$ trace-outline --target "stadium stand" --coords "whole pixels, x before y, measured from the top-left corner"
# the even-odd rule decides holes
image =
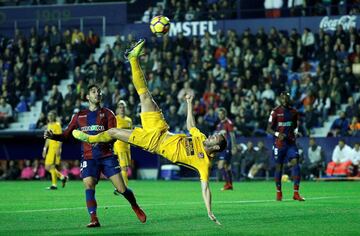
[[[185,115],[181,89],[188,89],[188,83],[195,92],[196,99],[195,110],[197,118],[202,123],[202,129],[209,133],[214,132],[214,125],[217,121],[216,108],[224,107],[235,124],[237,137],[253,137],[266,136],[265,132],[267,121],[271,108],[277,104],[277,95],[283,90],[288,90],[302,116],[301,121],[300,133],[304,136],[324,137],[328,135],[339,136],[358,135],[359,103],[359,72],[360,46],[358,29],[351,27],[347,32],[339,25],[333,34],[320,30],[316,33],[306,28],[303,33],[296,30],[284,31],[273,28],[267,32],[260,27],[256,32],[248,28],[239,34],[234,31],[219,32],[215,35],[206,34],[202,37],[187,38],[180,34],[172,38],[166,36],[161,40],[153,37],[148,40],[145,55],[142,62],[148,79],[149,88],[160,105],[166,117],[171,117],[172,122],[171,129],[175,132],[184,131],[183,122]],[[85,89],[88,84],[96,82],[104,88],[104,104],[112,109],[121,98],[128,101],[128,114],[137,125],[139,120],[138,98],[130,81],[129,67],[123,57],[125,48],[136,40],[134,34],[100,37],[92,29],[86,34],[78,29],[65,29],[62,33],[53,25],[47,25],[38,33],[33,26],[28,36],[23,34],[20,30],[16,30],[13,38],[1,37],[0,44],[0,77],[1,95],[13,110],[13,121],[6,131],[43,129],[46,122],[46,113],[51,110],[56,110],[63,124],[67,124],[72,114],[82,108],[86,102]],[[191,2],[187,1],[182,5],[174,1],[158,2],[155,6],[166,6],[168,16],[175,20],[178,13],[179,20],[225,19],[222,15],[211,15],[212,7],[219,6],[233,5],[235,1],[214,1],[210,8],[204,5],[206,1]],[[333,122],[338,119],[341,112],[345,112],[345,118],[349,123],[344,132],[330,133]],[[160,13],[158,8],[155,12],[146,13],[145,21],[155,14]],[[191,19],[191,9],[203,12],[200,16],[194,13]],[[229,19],[236,15],[226,14]],[[0,109],[6,105],[0,105]]]

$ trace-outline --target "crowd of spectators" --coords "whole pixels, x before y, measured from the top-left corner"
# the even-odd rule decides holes
[[[35,159],[36,160],[19,160],[21,161],[12,160],[8,161],[4,160],[0,160],[0,180],[19,180],[17,179],[26,180],[36,180],[51,179],[46,172],[44,165],[43,160],[39,160]],[[80,171],[79,160],[75,161],[62,161],[61,166],[61,171],[63,175],[67,176],[71,179],[80,179]]]
[[[6,128],[9,122],[15,120],[18,113],[28,111],[30,107],[38,100],[43,99],[50,89],[52,91],[49,101],[44,104],[43,108],[44,112],[48,112],[56,106],[62,104],[61,94],[58,93],[57,86],[61,80],[67,78],[69,73],[73,73],[75,67],[83,64],[90,54],[94,53],[95,48],[99,46],[99,38],[91,29],[86,36],[76,28],[71,30],[67,28],[64,32],[60,32],[56,26],[45,25],[41,33],[36,31],[35,27],[30,29],[29,35],[25,35],[19,30],[15,30],[14,38],[0,37],[0,128]],[[62,110],[58,109],[58,115]]]
[[[202,0],[192,1],[188,0],[182,1],[171,0],[167,0],[158,2],[149,6],[145,11],[142,17],[141,21],[145,23],[149,23],[152,18],[157,15],[164,15],[168,17],[173,21],[177,22],[184,21],[216,20],[223,19],[235,19],[237,16],[237,0]]]
[[[263,136],[271,108],[277,105],[277,95],[284,90],[289,91],[296,107],[301,112],[301,124],[300,131],[303,136],[311,136],[313,127],[322,126],[330,114],[336,114],[341,108],[341,104],[350,100],[355,108],[359,107],[359,101],[354,101],[353,94],[359,87],[359,83],[352,71],[353,66],[359,64],[360,48],[357,29],[352,28],[346,33],[339,24],[335,33],[328,33],[321,30],[315,34],[306,28],[301,34],[295,30],[285,32],[272,28],[268,34],[261,28],[254,34],[249,28],[240,35],[233,31],[223,32],[219,31],[214,37],[207,32],[204,37],[187,38],[180,34],[174,38],[165,37],[161,40],[154,37],[147,41],[146,53],[142,60],[143,67],[148,79],[148,86],[162,109],[173,131],[178,132],[183,131],[186,108],[183,97],[185,93],[194,93],[196,98],[194,109],[195,114],[205,131],[211,133],[218,120],[216,111],[218,107],[224,107],[234,122],[237,136]],[[95,62],[91,56],[82,68],[78,68],[77,78],[85,78],[88,73],[92,79],[97,78],[105,89],[104,94],[104,104],[111,107],[118,99],[128,100],[128,113],[137,123],[138,117],[137,97],[129,80],[130,74],[129,68],[122,58],[123,48],[134,40],[130,34],[125,40],[118,36],[114,45],[107,46],[99,62]],[[88,79],[75,81],[80,95]],[[359,116],[358,109],[348,108],[348,119]],[[347,133],[339,132],[335,135],[350,135]],[[354,124],[352,128],[359,128]],[[350,121],[347,128],[350,129]]]
[[[119,1],[126,2],[132,2],[131,0],[127,1],[128,0],[3,0],[1,1],[0,2],[0,7],[3,6],[17,6],[36,5],[52,5],[59,4],[57,5],[68,4],[74,4],[91,3],[95,3],[114,2],[121,2]]]
[[[153,37],[148,40],[142,63],[148,79],[148,86],[171,124],[172,131],[178,132],[184,130],[183,123],[186,113],[186,105],[183,98],[185,93],[193,93],[197,100],[194,107],[196,117],[208,133],[212,132],[217,122],[216,108],[224,107],[234,122],[237,136],[263,136],[270,110],[277,104],[277,95],[284,90],[289,91],[296,107],[301,113],[301,135],[306,136],[311,135],[313,127],[322,126],[329,116],[340,110],[342,103],[349,102],[345,117],[341,116],[347,122],[337,122],[328,134],[335,136],[358,135],[360,105],[353,95],[359,88],[359,81],[351,70],[360,62],[360,50],[359,35],[355,27],[345,32],[339,24],[334,34],[320,30],[316,34],[307,29],[301,33],[294,29],[290,32],[282,31],[273,28],[267,33],[260,27],[255,34],[249,28],[240,34],[231,30],[224,32],[220,31],[215,35],[206,34],[202,37],[185,38],[181,33],[173,38],[165,37],[161,39]],[[2,38],[0,46],[0,75],[1,97],[0,109],[9,105],[18,112],[25,111],[38,99],[42,98],[50,91],[49,99],[43,102],[43,112],[38,122],[37,128],[42,128],[46,123],[46,114],[51,110],[56,110],[63,124],[67,124],[73,113],[83,108],[86,104],[86,85],[98,82],[103,88],[103,101],[105,106],[112,108],[120,98],[128,101],[128,114],[138,122],[138,97],[130,81],[130,69],[123,56],[126,47],[135,41],[132,35],[125,37],[117,36],[115,44],[106,46],[99,59],[95,60],[93,52],[99,44],[99,37],[91,29],[86,37],[79,29],[67,30],[60,34],[55,26],[45,26],[40,34],[33,27],[28,38],[17,30],[13,39]],[[56,86],[62,78],[67,78],[68,74],[73,75],[73,79],[64,98]],[[338,128],[339,124],[346,128]]]
[[[345,14],[355,15],[359,14],[360,6],[358,0],[348,0],[346,1],[340,0],[287,0],[289,1],[282,0],[264,0],[265,16],[271,18],[283,16],[287,17],[290,16],[314,16],[347,15]]]

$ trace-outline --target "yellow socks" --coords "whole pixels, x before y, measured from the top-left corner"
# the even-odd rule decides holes
[[[60,171],[59,171],[55,168],[57,178],[61,179],[60,180],[64,179],[64,177],[61,173]]]
[[[57,184],[57,175],[55,167],[52,167],[49,171],[51,175],[51,181],[53,186],[56,186]]]
[[[132,58],[130,58],[129,61],[131,66],[132,76],[133,83],[136,90],[139,95],[143,94],[149,91],[146,84],[145,77],[143,73],[139,63],[138,58],[134,57]]]
[[[127,171],[126,170],[122,170],[121,172],[125,185],[128,186],[128,180]]]
[[[95,143],[104,142],[108,142],[114,139],[109,135],[107,131],[103,131],[105,132],[102,132],[96,135],[89,135],[88,138],[89,143]]]

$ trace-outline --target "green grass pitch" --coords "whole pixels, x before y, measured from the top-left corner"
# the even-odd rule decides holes
[[[84,226],[90,221],[85,205],[82,181],[70,181],[66,188],[55,191],[47,191],[43,189],[51,183],[47,181],[37,182],[0,182],[0,235],[265,235],[302,235],[306,236],[353,235],[360,235],[360,182],[303,182],[301,186],[301,192],[306,198],[306,202],[298,202],[291,200],[292,192],[292,183],[283,184],[284,202],[275,202],[275,188],[273,182],[249,182],[235,183],[234,191],[220,192],[222,183],[211,182],[211,187],[213,195],[213,211],[222,225],[218,226],[208,219],[201,195],[199,182],[177,181],[130,181],[130,186],[134,191],[140,204],[147,214],[148,220],[144,225],[138,221],[125,199],[113,195],[111,183],[103,179],[97,187],[96,196],[98,204],[98,214],[102,227],[89,229]]]

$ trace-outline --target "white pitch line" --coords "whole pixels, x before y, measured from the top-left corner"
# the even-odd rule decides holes
[[[87,208],[85,207],[71,207],[69,208],[64,208],[42,209],[25,210],[7,211],[0,211],[0,214],[19,213],[24,213],[45,212],[58,211],[79,210],[84,210]],[[277,202],[274,200],[246,200],[242,201],[241,200],[237,201],[213,201],[213,204],[237,204],[256,203],[260,203]],[[162,206],[181,205],[192,205],[203,204],[203,202],[199,201],[197,202],[184,202],[178,203],[180,202],[174,203],[158,203],[150,204],[152,203],[145,204],[141,204],[142,207]],[[334,196],[330,197],[322,197],[306,198],[306,201],[321,200],[342,198],[344,197],[337,196]],[[100,206],[97,208],[114,208],[129,207],[129,205],[127,204],[122,204],[120,205]],[[294,201],[291,199],[283,199],[283,201]]]

